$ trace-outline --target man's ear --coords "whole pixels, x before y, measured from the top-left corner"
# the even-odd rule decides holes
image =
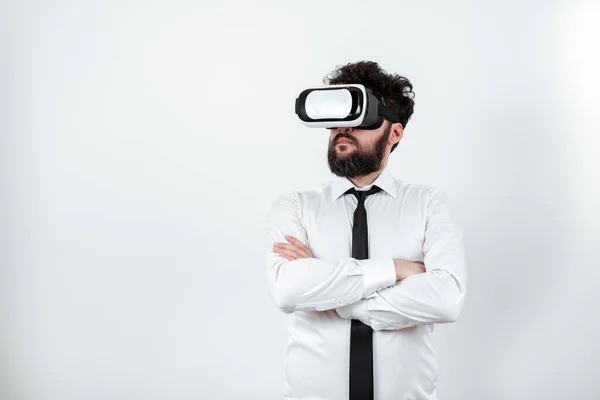
[[[393,123],[391,124],[390,133],[389,139],[392,145],[398,142],[402,139],[403,135],[403,127],[401,123],[397,122],[398,123]]]

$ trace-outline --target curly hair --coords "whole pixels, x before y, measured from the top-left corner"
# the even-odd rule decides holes
[[[414,97],[413,86],[408,78],[395,74],[390,74],[380,67],[377,62],[369,61],[361,61],[353,63],[349,63],[343,66],[336,66],[336,70],[328,74],[322,81],[327,85],[338,84],[361,84],[383,99],[385,104],[394,112],[398,115],[403,128],[405,128],[408,121],[413,113],[414,107]],[[398,143],[395,143],[392,147],[390,153],[393,152]]]

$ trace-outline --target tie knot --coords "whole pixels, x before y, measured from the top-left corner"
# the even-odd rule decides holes
[[[381,188],[376,185],[372,185],[374,186],[370,189],[366,191],[361,191],[354,189],[356,188],[351,188],[344,193],[347,194],[351,194],[355,195],[359,203],[365,201],[366,197],[370,195],[378,192],[382,190]]]

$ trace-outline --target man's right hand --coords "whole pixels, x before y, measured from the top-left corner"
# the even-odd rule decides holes
[[[421,262],[416,262],[400,259],[393,259],[395,267],[396,273],[396,281],[402,280],[411,275],[422,273],[426,272],[425,265]]]

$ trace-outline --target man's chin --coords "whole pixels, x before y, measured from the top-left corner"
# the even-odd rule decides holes
[[[343,151],[338,149],[336,145],[335,150],[335,154],[340,156],[345,157],[349,155],[355,153],[353,152],[359,151],[352,145],[347,145],[347,146]]]
[[[351,156],[348,154],[338,154],[336,153],[333,158],[334,158],[334,162],[338,162],[336,163],[343,162],[347,162],[347,159]]]

